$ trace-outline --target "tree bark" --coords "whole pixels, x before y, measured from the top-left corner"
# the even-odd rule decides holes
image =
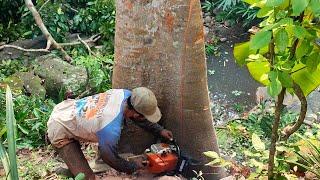
[[[303,123],[305,119],[308,107],[307,100],[302,90],[298,84],[294,83],[293,88],[295,92],[295,93],[299,99],[301,103],[300,114],[298,119],[296,123],[293,124],[295,125],[290,125],[286,126],[283,130],[283,135],[282,140],[286,141],[292,134],[298,130]]]
[[[278,131],[281,118],[281,112],[283,108],[283,103],[284,97],[286,90],[286,88],[282,88],[282,90],[278,96],[278,99],[276,103],[275,112],[275,119],[272,127],[271,142],[269,153],[268,168],[268,179],[270,180],[274,179],[274,175],[273,171],[274,167],[274,159],[276,151],[276,143],[278,139]]]
[[[207,162],[202,152],[211,150],[219,152],[215,133],[213,127],[212,114],[210,109],[209,102],[204,45],[204,37],[203,24],[200,1],[198,0],[116,0],[116,7],[115,63],[113,75],[113,88],[124,88],[131,89],[136,87],[143,86],[150,88],[155,94],[158,100],[159,106],[163,115],[161,122],[166,128],[172,130],[177,141],[183,151],[202,162]],[[136,153],[142,153],[154,140],[147,134],[138,128],[133,127],[129,123],[129,128],[125,128],[120,144],[120,148],[124,151],[132,151]],[[209,179],[219,178],[223,176],[220,167],[214,170],[218,175]],[[212,168],[206,173],[213,173]]]

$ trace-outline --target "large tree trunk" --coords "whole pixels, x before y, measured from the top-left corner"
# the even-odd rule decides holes
[[[115,65],[113,77],[113,88],[126,88],[131,89],[136,87],[143,86],[150,88],[156,95],[163,116],[161,123],[168,129],[172,130],[177,141],[183,151],[195,158],[203,161],[207,161],[202,152],[212,150],[218,152],[217,142],[214,129],[213,130],[212,116],[209,104],[204,46],[204,38],[203,23],[200,4],[200,0],[116,0],[116,7]],[[152,138],[148,134],[130,125],[129,130],[125,130],[121,139],[120,148],[124,151],[128,151],[140,153],[152,143]],[[219,169],[214,170],[220,174]]]

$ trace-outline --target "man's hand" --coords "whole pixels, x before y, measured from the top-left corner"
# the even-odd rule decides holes
[[[160,133],[161,136],[171,141],[173,140],[173,136],[172,132],[166,129],[163,129]]]
[[[142,158],[136,158],[138,159],[134,159],[133,161],[137,166],[139,171],[139,169],[145,169],[147,167],[148,163],[148,161],[147,161]]]

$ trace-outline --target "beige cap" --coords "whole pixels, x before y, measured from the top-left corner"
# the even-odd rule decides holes
[[[147,120],[153,123],[155,123],[159,121],[161,117],[161,113],[157,105],[157,100],[153,92],[149,89],[145,87],[139,87],[132,90],[131,101],[131,103],[134,109],[141,114],[144,115]]]

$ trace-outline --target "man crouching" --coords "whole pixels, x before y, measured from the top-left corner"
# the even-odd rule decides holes
[[[78,100],[70,99],[64,101],[55,106],[48,122],[48,135],[49,139],[74,176],[84,172],[86,179],[95,179],[95,176],[83,154],[80,147],[79,140],[93,142],[98,142],[101,157],[103,161],[118,171],[125,172],[130,174],[144,167],[140,161],[132,162],[126,161],[118,155],[117,149],[117,145],[119,141],[124,120],[131,120],[141,127],[156,134],[158,134],[168,139],[172,139],[173,136],[171,131],[165,129],[157,123],[161,117],[161,113],[158,107],[156,98],[152,91],[144,87],[139,87],[131,91],[123,89],[112,89],[102,93],[87,97]]]

